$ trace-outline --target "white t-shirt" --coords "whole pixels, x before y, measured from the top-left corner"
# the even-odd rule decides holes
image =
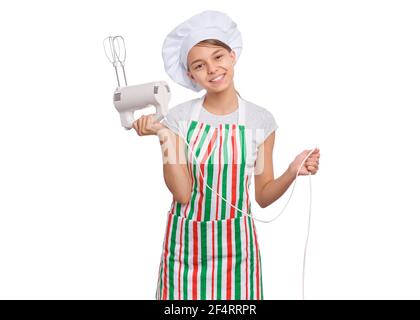
[[[264,108],[241,98],[244,103],[245,115],[245,127],[255,132],[253,141],[254,147],[258,147],[270,134],[278,128],[278,126],[271,112]],[[167,120],[163,119],[162,123],[179,135],[179,131],[186,137],[187,131],[187,125],[191,119],[192,109],[196,101],[201,98],[197,98],[179,104],[171,108],[166,116]],[[218,115],[211,113],[202,106],[200,112],[198,121],[214,126],[218,126],[220,124],[232,124],[238,122],[238,107],[234,112],[224,115]]]

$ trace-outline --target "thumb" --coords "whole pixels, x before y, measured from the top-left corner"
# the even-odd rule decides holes
[[[306,156],[310,151],[311,150],[306,149],[305,150],[301,152],[301,156],[302,155]]]
[[[155,113],[151,114],[151,116],[152,122],[157,123],[160,121],[156,118],[158,118],[158,114],[156,113]]]
[[[305,150],[302,151],[299,155],[299,157],[303,158],[302,159],[307,156],[310,151],[310,150],[305,149]]]

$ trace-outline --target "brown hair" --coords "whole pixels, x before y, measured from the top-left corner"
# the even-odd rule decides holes
[[[196,45],[200,45],[207,44],[222,47],[228,51],[230,54],[232,50],[226,43],[225,43],[219,40],[215,39],[206,39],[197,43]],[[235,88],[236,93],[241,97],[241,96],[238,91],[237,92]],[[189,69],[189,65],[188,67],[188,71],[190,71]]]

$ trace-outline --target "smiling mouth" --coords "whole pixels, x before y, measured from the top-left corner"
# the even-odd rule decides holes
[[[215,83],[219,83],[223,81],[225,76],[225,74],[223,74],[221,75],[215,79],[208,82]]]

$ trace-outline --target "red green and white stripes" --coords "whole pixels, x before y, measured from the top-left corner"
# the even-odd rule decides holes
[[[223,300],[236,299],[262,299],[261,261],[255,226],[251,218],[244,216],[232,219],[217,220],[202,222],[186,219],[169,212],[159,276],[156,299],[201,299]],[[234,243],[230,243],[225,240],[228,232],[228,227],[233,235]],[[230,254],[227,254],[229,246],[231,246]]]
[[[216,127],[192,121],[187,134],[187,141],[192,149],[198,161],[197,165],[191,153],[187,153],[189,167],[193,181],[193,189],[189,204],[181,204],[174,201],[170,210],[178,212],[186,218],[199,221],[206,221],[233,218],[242,214],[227,203],[231,203],[242,210],[250,202],[249,198],[245,193],[250,184],[246,182],[246,152],[245,127],[227,124]],[[223,196],[227,202],[218,197],[206,184]],[[177,206],[182,206],[179,210],[173,207]],[[200,176],[200,169],[205,179]]]
[[[249,176],[245,174],[246,154],[245,128],[241,125],[226,124],[215,127],[192,120],[187,131],[187,140],[199,162],[195,165],[194,160],[187,151],[189,168],[192,175],[193,187],[190,202],[184,205],[173,200],[169,213],[164,241],[156,294],[156,299],[262,299],[261,260],[254,221],[228,204],[231,203],[246,212],[250,213],[249,186]],[[206,183],[226,199],[227,203],[206,187]],[[204,178],[200,176],[199,169],[203,174]]]

